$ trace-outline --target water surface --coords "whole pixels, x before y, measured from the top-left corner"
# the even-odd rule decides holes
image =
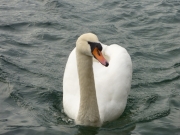
[[[135,135],[146,134],[159,134],[166,135],[173,134],[177,135],[180,134],[180,40],[180,0],[144,0],[131,0],[121,1],[115,0],[109,1],[103,0],[99,1],[57,0],[1,0],[0,9],[0,112],[0,134],[19,135],[30,135],[34,134],[43,135],[47,134],[72,135],[89,134],[108,135],[131,134]],[[88,32],[92,32],[98,35],[100,41],[107,45],[116,43],[126,48],[131,56],[133,64],[133,71],[132,88],[128,100],[127,106],[122,116],[117,120],[107,123],[102,128],[87,128],[75,126],[71,120],[67,118],[63,112],[62,103],[62,85],[64,68],[69,54],[75,46],[76,38],[82,34]]]

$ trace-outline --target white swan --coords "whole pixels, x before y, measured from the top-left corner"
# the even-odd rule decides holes
[[[132,71],[132,64],[131,59],[128,53],[124,48],[120,46],[115,44],[108,46],[103,44],[99,42],[97,36],[91,33],[86,33],[79,37],[76,43],[76,47],[70,54],[66,66],[64,74],[63,83],[63,105],[65,113],[71,118],[75,120],[75,123],[79,125],[92,126],[98,127],[102,125],[105,121],[111,121],[118,118],[123,112],[125,108],[127,102],[127,98],[131,87]]]

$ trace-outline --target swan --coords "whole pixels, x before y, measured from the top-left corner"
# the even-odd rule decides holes
[[[75,124],[80,125],[87,126],[100,127],[105,122],[114,120],[118,118],[123,112],[126,106],[128,95],[131,88],[132,72],[132,65],[131,58],[126,49],[116,44],[108,46],[101,43],[96,35],[92,33],[87,33],[82,35],[77,39],[76,43],[76,47],[71,52],[67,61],[64,73],[63,82],[63,105],[64,111],[67,115],[69,117],[75,120]]]

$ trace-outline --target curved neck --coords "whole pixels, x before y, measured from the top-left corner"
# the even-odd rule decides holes
[[[92,57],[88,56],[78,52],[78,50],[76,50],[77,66],[79,79],[80,91],[80,103],[78,115],[76,120],[76,124],[82,125],[93,126],[100,126],[100,119],[98,106],[97,101],[95,86],[93,70],[92,63]]]

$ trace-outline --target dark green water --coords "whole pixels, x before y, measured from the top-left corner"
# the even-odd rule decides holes
[[[144,135],[180,135],[180,0],[120,0],[114,0],[110,1],[104,0],[99,1],[57,0],[1,0],[0,5],[0,134],[13,135],[36,135],[91,135],[95,134],[102,135],[117,135],[121,134]],[[77,37],[85,32],[92,32],[98,35],[99,40],[105,44],[111,44],[116,43],[126,48],[131,56],[133,64],[133,73],[132,88],[128,100],[126,109],[121,117],[117,120],[106,124],[99,129],[78,127],[74,125],[64,114],[62,108],[62,79],[65,65],[69,54],[74,47]]]

